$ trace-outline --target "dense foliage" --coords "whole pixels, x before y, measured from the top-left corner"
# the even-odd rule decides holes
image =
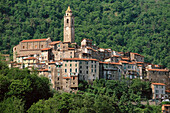
[[[89,85],[86,81],[79,81],[79,91],[76,93],[78,94],[53,92],[50,89],[50,84],[48,78],[42,77],[37,76],[37,72],[35,71],[31,72],[26,69],[21,70],[14,68],[9,69],[5,63],[5,62],[1,61],[1,56],[0,59],[0,113],[22,113],[26,112],[31,113],[69,113],[114,113],[133,113],[137,113],[141,112],[148,113],[160,113],[160,106],[141,105],[141,102],[150,99],[151,91],[149,82],[145,82],[137,79],[134,80],[124,79],[120,81],[108,80],[101,79],[93,81],[93,85]],[[51,94],[55,93],[54,96]]]
[[[170,5],[168,0],[71,0],[73,1],[67,0],[1,0],[0,3],[0,51],[3,53],[12,53],[12,47],[18,44],[21,40],[25,39],[42,38],[51,37],[52,40],[62,40],[63,36],[63,17],[69,4],[75,16],[75,32],[76,42],[79,44],[82,38],[86,38],[93,39],[95,44],[105,48],[111,48],[117,51],[127,51],[136,52],[141,54],[145,56],[145,61],[163,65],[170,68],[170,59],[169,52],[170,44],[167,42],[170,42],[169,33],[170,35],[170,20],[169,22],[170,12],[169,14]]]
[[[0,107],[0,112],[3,113],[3,112],[6,113],[10,111],[10,112],[14,112],[18,113],[18,111],[24,111],[24,110],[29,108],[33,103],[38,101],[40,99],[47,99],[52,96],[52,93],[50,89],[50,84],[48,78],[44,77],[38,77],[36,73],[34,73],[30,74],[30,71],[26,69],[22,70],[20,70],[15,68],[9,69],[1,60],[0,63]],[[2,64],[4,65],[1,65]]]
[[[150,87],[149,89],[147,84],[147,82],[143,82],[139,80],[134,80],[131,82],[129,84],[127,80],[122,80],[121,82],[112,80],[107,80],[99,79],[101,80],[96,80],[92,86],[87,84],[88,83],[84,81],[80,81],[80,83],[79,88],[83,90],[81,90],[76,94],[61,93],[57,93],[51,98],[47,100],[41,100],[38,102],[32,105],[27,112],[29,113],[36,112],[48,112],[55,113],[53,112],[60,113],[111,113],[160,113],[161,111],[160,106],[150,106],[149,104],[145,105],[141,104],[142,97],[141,84],[143,84],[143,88],[148,88],[148,89],[149,90],[144,90],[150,94]],[[85,89],[82,88],[84,87]]]

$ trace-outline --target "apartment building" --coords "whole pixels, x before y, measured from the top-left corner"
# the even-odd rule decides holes
[[[165,84],[161,83],[153,83],[151,84],[152,92],[152,99],[162,99],[160,98],[164,97],[165,93]]]

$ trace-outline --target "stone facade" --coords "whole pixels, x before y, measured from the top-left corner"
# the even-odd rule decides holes
[[[21,69],[26,68],[31,69],[36,68],[40,75],[47,77],[51,81],[52,87],[57,90],[62,90],[68,92],[76,92],[78,89],[78,85],[80,80],[85,80],[92,84],[95,79],[100,79],[102,78],[108,80],[119,80],[123,77],[127,77],[131,79],[137,78],[146,79],[154,81],[164,82],[170,78],[169,75],[169,70],[166,70],[166,74],[161,70],[153,71],[147,63],[144,63],[144,56],[137,53],[127,52],[126,53],[122,52],[118,52],[108,49],[100,48],[94,44],[91,39],[82,39],[80,46],[75,43],[74,24],[74,17],[69,6],[64,17],[64,38],[63,42],[61,41],[54,41],[52,42],[50,38],[42,39],[22,40],[18,45],[13,48],[13,62],[14,62],[11,66],[20,68]],[[156,69],[160,68],[158,65]],[[165,76],[169,77],[165,79]],[[167,86],[167,81],[166,84]]]
[[[160,98],[164,97],[165,93],[165,84],[161,83],[153,83],[151,84],[152,92],[152,99],[162,99]]]

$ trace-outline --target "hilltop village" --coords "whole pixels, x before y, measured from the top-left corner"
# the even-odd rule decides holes
[[[94,45],[91,39],[87,39],[85,38],[81,40],[81,45],[75,44],[75,36],[74,17],[71,10],[69,6],[64,16],[64,38],[63,42],[61,41],[51,41],[51,38],[42,39],[22,40],[18,45],[13,48],[13,61],[10,65],[10,67],[17,67],[21,69],[26,68],[31,70],[34,68],[38,70],[39,74],[49,78],[52,84],[52,87],[57,90],[62,90],[68,92],[76,92],[78,89],[79,80],[84,80],[91,84],[96,79],[116,80],[120,80],[123,78],[127,78],[132,79],[137,78],[150,81],[154,84],[151,85],[165,86],[167,90],[170,89],[170,77],[168,69],[163,69],[163,66],[153,64],[144,62],[144,56],[137,53],[129,52],[119,52],[109,49],[99,48],[98,46]],[[161,94],[165,94],[165,87],[164,91],[159,94],[159,93],[153,97],[161,96]]]

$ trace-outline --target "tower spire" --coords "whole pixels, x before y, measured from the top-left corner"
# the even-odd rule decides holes
[[[66,13],[72,13],[72,11],[69,5],[66,11]]]

